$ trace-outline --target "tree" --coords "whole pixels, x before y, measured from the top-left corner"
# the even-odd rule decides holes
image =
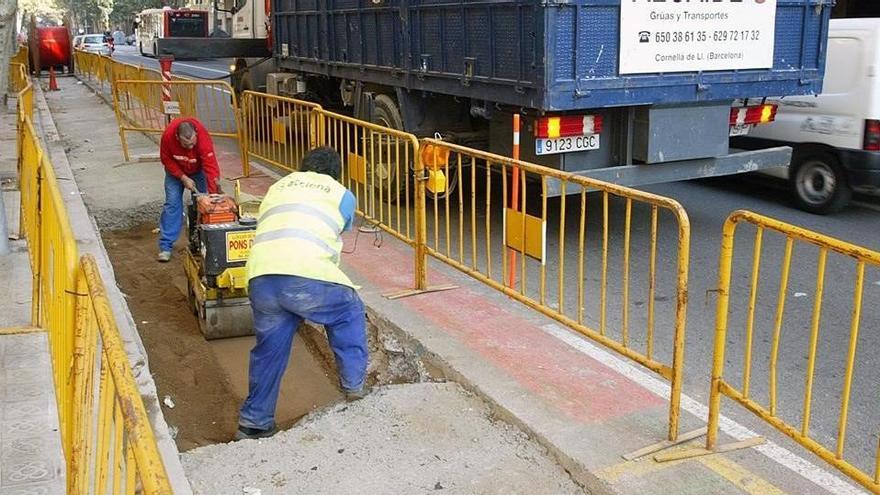
[[[33,15],[47,21],[57,24],[61,23],[63,15],[63,10],[55,0],[19,0],[19,11],[27,18]]]
[[[118,26],[122,30],[126,32],[130,31],[136,15],[143,10],[153,8],[160,8],[166,3],[162,0],[114,0],[114,7],[113,11],[110,15],[110,22],[114,27]]]

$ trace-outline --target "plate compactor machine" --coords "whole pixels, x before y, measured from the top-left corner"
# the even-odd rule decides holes
[[[184,267],[187,277],[188,299],[199,321],[200,329],[207,340],[253,335],[252,315],[247,290],[246,261],[255,236],[257,221],[254,216],[242,216],[236,201],[228,196],[212,194],[196,194],[187,209],[188,250],[184,259]]]

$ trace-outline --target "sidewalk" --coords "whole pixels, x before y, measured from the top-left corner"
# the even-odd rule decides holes
[[[518,427],[548,450],[555,460],[590,493],[809,494],[827,493],[852,494],[863,492],[811,460],[806,451],[791,452],[772,442],[756,448],[659,465],[650,456],[627,462],[621,456],[665,439],[668,386],[646,371],[452,269],[435,261],[430,262],[429,282],[434,285],[453,283],[460,289],[389,301],[382,294],[410,287],[412,280],[412,249],[386,234],[379,245],[360,241],[354,253],[343,256],[344,270],[362,287],[361,294],[374,320],[385,322],[421,347],[423,360],[485,401],[495,416]],[[705,425],[705,406],[685,397],[686,409],[697,413],[682,412],[682,433]],[[724,421],[722,441],[741,440],[755,434],[731,421]],[[222,177],[240,176],[240,165],[233,153],[221,155]],[[242,181],[245,192],[261,196],[272,180],[266,176]],[[355,247],[355,233],[345,235],[346,249]],[[700,438],[678,448],[698,446],[705,440]],[[114,144],[107,139],[101,143],[109,150]],[[62,82],[62,91],[70,90],[67,82]],[[238,461],[229,459],[230,470]]]
[[[0,255],[0,494],[27,493],[62,494],[66,491],[65,466],[60,437],[57,407],[52,380],[49,346],[46,332],[30,330],[31,298],[31,275],[26,241],[12,240],[9,254]],[[5,107],[0,108],[0,179],[16,176],[15,116],[13,99],[10,103],[12,110]],[[17,224],[18,204],[7,204],[5,213],[8,224]],[[4,202],[18,198],[11,190],[12,183],[7,183],[2,193]]]

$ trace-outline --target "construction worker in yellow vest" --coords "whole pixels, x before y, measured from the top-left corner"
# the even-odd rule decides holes
[[[237,438],[259,438],[272,435],[275,431],[274,414],[282,377],[289,359],[294,335],[303,319],[325,326],[329,344],[335,355],[341,388],[349,400],[360,399],[365,393],[365,378],[368,356],[365,332],[365,310],[354,285],[338,266],[342,246],[341,233],[351,228],[356,203],[353,194],[338,182],[342,163],[337,152],[329,148],[317,148],[303,158],[299,171],[291,173],[271,186],[261,204],[256,234],[247,264],[250,300],[253,313],[256,343],[250,355],[248,396],[241,408]]]

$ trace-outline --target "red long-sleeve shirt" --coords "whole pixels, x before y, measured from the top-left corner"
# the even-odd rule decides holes
[[[171,121],[163,133],[160,144],[160,159],[166,171],[174,177],[179,178],[183,175],[190,176],[203,170],[205,176],[209,193],[218,193],[217,182],[219,175],[219,167],[215,154],[212,140],[208,132],[202,124],[195,118],[178,118]],[[193,124],[197,134],[197,141],[193,149],[186,149],[181,146],[177,138],[177,130],[179,125],[185,121]]]

